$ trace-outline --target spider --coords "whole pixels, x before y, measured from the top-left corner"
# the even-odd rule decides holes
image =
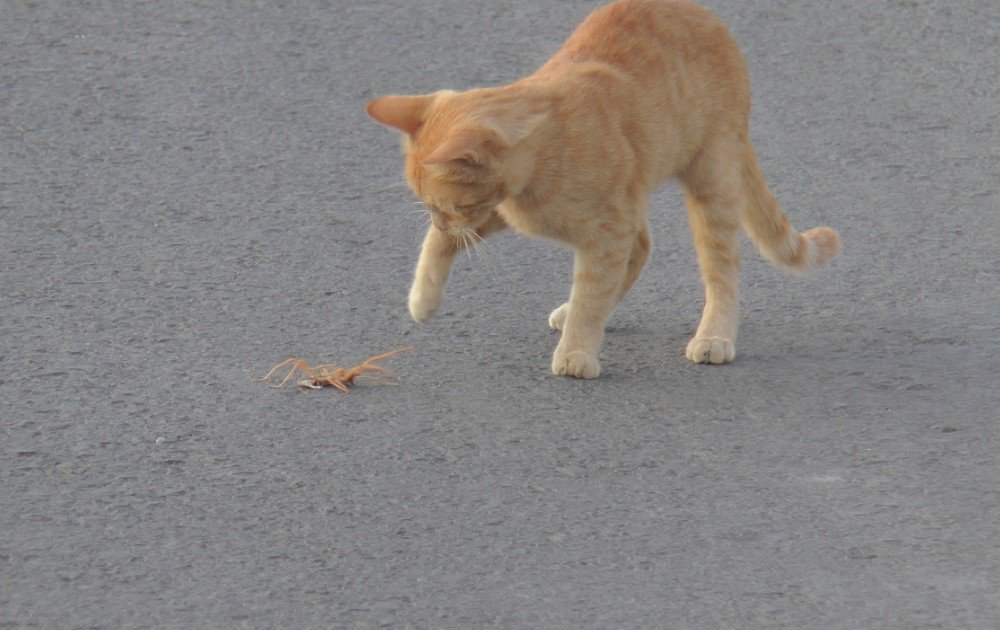
[[[276,365],[264,376],[256,380],[262,382],[270,381],[275,373],[283,368],[291,366],[284,378],[278,383],[269,386],[278,388],[282,387],[300,371],[304,373],[308,378],[301,379],[296,382],[297,386],[318,389],[324,386],[332,386],[345,393],[349,392],[348,385],[353,384],[356,379],[371,380],[381,384],[389,384],[388,381],[366,373],[373,372],[383,375],[388,379],[395,379],[395,375],[387,369],[375,363],[381,360],[387,359],[398,354],[412,350],[411,346],[402,348],[369,358],[357,365],[349,369],[339,368],[334,364],[326,364],[311,366],[299,359],[292,357]]]

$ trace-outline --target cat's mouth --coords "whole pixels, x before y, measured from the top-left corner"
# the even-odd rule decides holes
[[[450,235],[453,235],[464,228],[457,226],[447,218],[440,214],[436,213],[431,213],[431,222],[434,227],[440,231]]]
[[[460,238],[468,234],[476,234],[474,229],[467,227],[446,226],[436,228],[443,233],[453,237]]]
[[[464,232],[474,232],[476,227],[482,222],[475,221],[480,217],[468,217],[431,211],[430,216],[432,225],[440,231],[450,235],[457,236]]]

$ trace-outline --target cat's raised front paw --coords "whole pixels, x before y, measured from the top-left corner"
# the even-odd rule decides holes
[[[550,327],[556,330],[562,331],[569,312],[570,304],[567,302],[557,308],[550,314],[548,322]]]
[[[697,363],[723,364],[733,361],[735,354],[735,346],[731,339],[720,337],[695,337],[687,344],[686,357],[691,361]]]
[[[435,313],[439,304],[442,292],[438,289],[430,287],[414,284],[409,294],[408,303],[408,309],[411,315],[416,322],[422,322],[426,320]]]
[[[584,379],[595,379],[599,377],[600,373],[600,365],[598,360],[595,356],[589,355],[581,351],[572,351],[565,353],[557,350],[553,358],[552,369],[554,374],[562,376],[569,376]]]

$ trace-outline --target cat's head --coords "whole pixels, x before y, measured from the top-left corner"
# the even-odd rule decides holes
[[[540,122],[541,115],[527,112],[515,101],[500,98],[491,90],[475,90],[462,93],[444,91],[422,96],[387,96],[371,101],[367,107],[369,116],[404,133],[405,176],[411,188],[430,212],[434,226],[446,232],[472,231],[488,220],[492,211],[501,202],[524,187],[525,157],[513,151]]]

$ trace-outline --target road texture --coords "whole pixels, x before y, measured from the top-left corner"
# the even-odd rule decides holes
[[[0,16],[0,627],[336,627],[993,628],[1000,617],[1000,467],[998,463],[1000,171],[1000,3],[975,0],[705,0],[732,28],[748,59],[755,97],[751,131],[770,185],[797,228],[833,225],[844,239],[842,258],[804,279],[781,273],[745,246],[741,332],[735,364],[715,367],[689,364],[682,353],[700,313],[701,290],[679,188],[669,184],[652,199],[653,259],[611,321],[598,382],[551,377],[548,363],[557,338],[545,318],[568,294],[571,253],[547,242],[501,234],[477,255],[458,261],[440,316],[421,326],[408,321],[404,300],[424,222],[402,180],[397,137],[367,119],[363,104],[378,94],[502,84],[534,70],[597,2],[513,0],[370,2],[75,2],[4,0]],[[350,393],[268,388],[251,380],[285,357],[348,363],[406,344],[416,349],[387,363],[399,375],[398,387],[361,384]]]

